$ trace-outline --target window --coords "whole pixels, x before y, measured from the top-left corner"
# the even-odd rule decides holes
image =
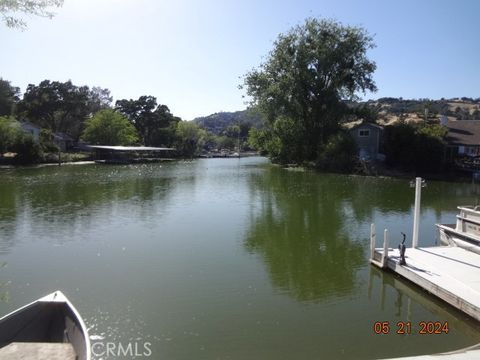
[[[363,130],[359,130],[359,137],[368,137],[370,134],[370,130],[366,129],[361,129]]]
[[[478,147],[474,146],[468,146],[470,147],[465,147],[466,153],[471,156],[478,156],[479,154]]]

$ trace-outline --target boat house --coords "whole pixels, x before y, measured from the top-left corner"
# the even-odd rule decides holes
[[[94,158],[97,163],[119,164],[142,163],[157,162],[170,160],[176,155],[176,149],[172,148],[158,147],[130,146],[115,146],[91,145],[90,148],[92,148],[94,152]]]
[[[349,131],[356,143],[358,148],[358,154],[361,160],[384,160],[385,156],[381,152],[383,129],[383,127],[376,124],[364,122],[351,128]]]

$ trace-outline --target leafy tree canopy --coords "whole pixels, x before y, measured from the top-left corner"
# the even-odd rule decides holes
[[[33,15],[43,17],[51,18],[55,15],[51,10],[52,7],[61,7],[63,4],[63,0],[0,0],[0,15],[4,23],[9,27],[14,28],[25,29],[27,25],[25,21],[17,14],[22,13],[26,15]]]
[[[14,159],[14,163],[23,164],[30,164],[39,162],[43,160],[43,152],[41,146],[33,139],[32,135],[26,133],[21,129],[20,124],[15,118],[3,116],[0,119],[0,157],[3,153],[11,151],[17,154]]]
[[[321,147],[327,142],[330,136],[338,132],[340,122],[349,109],[344,103],[344,100],[356,100],[358,92],[375,91],[376,87],[372,75],[376,67],[375,63],[367,58],[367,51],[374,47],[373,40],[363,28],[347,26],[335,21],[309,18],[301,25],[295,27],[287,33],[279,36],[265,62],[244,77],[244,84],[248,94],[252,99],[252,105],[260,107],[270,125],[270,129],[277,128],[277,132],[286,129],[289,133],[293,132],[303,140],[295,152],[297,161],[315,160]],[[288,127],[284,124],[288,118]]]
[[[83,140],[95,145],[130,145],[135,144],[138,140],[138,135],[136,129],[128,120],[125,116],[111,109],[104,109],[96,113],[95,116],[86,121],[86,127],[82,135]]]
[[[25,118],[29,121],[54,132],[60,131],[66,133],[75,138],[79,137],[83,129],[85,119],[101,109],[108,107],[111,101],[109,90],[95,87],[90,90],[88,86],[75,86],[71,81],[63,82],[44,80],[38,85],[29,84],[27,88],[22,100],[18,103],[16,111],[20,118]]]
[[[0,155],[8,151],[12,150],[12,147],[20,136],[22,135],[22,130],[20,129],[20,125],[14,118],[5,116],[0,116]]]
[[[404,123],[397,123],[397,124],[386,127],[384,132],[386,162],[388,165],[397,166],[405,170],[411,171],[435,173],[443,170],[445,153],[444,140],[448,132],[446,128],[438,124],[414,126]]]
[[[113,98],[110,93],[110,89],[93,86],[90,91],[87,106],[90,113],[93,114],[103,109],[110,108]]]
[[[0,116],[8,116],[12,114],[13,110],[14,104],[19,101],[20,89],[11,85],[9,81],[4,80],[0,77]]]
[[[158,104],[156,98],[152,96],[142,96],[137,100],[128,99],[118,100],[115,105],[116,110],[125,115],[136,128],[144,144],[150,146],[171,145],[174,140],[174,129],[180,120],[179,118],[173,116],[166,105]]]
[[[181,121],[177,124],[176,135],[177,139],[176,148],[180,154],[186,157],[192,157],[200,153],[206,141],[208,136],[205,130],[200,128],[197,124],[192,121]]]

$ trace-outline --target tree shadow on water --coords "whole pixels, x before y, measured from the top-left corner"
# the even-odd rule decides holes
[[[303,301],[322,301],[328,298],[338,296],[342,297],[354,292],[358,289],[356,271],[367,263],[364,257],[364,245],[352,238],[345,229],[347,207],[346,198],[348,184],[342,183],[334,176],[317,177],[307,173],[289,172],[279,169],[273,169],[262,174],[252,174],[250,179],[252,204],[250,227],[245,240],[245,247],[249,252],[261,255],[266,265],[274,286]]]

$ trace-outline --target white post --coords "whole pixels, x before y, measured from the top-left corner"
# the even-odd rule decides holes
[[[386,228],[384,231],[384,241],[383,246],[382,263],[382,267],[386,267],[388,255],[388,231]]]
[[[370,255],[370,259],[374,259],[374,255],[376,243],[376,235],[375,224],[372,223],[371,225],[371,229],[370,240],[371,240],[370,245],[370,251],[371,251]]]
[[[413,228],[412,247],[417,249],[418,245],[419,224],[420,216],[420,208],[421,194],[422,180],[421,176],[416,178],[415,189],[415,194],[414,217]]]

